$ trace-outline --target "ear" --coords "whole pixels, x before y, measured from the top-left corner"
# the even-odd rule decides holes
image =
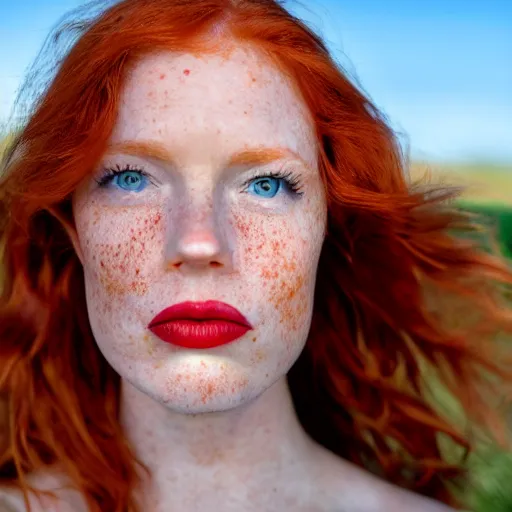
[[[63,217],[61,213],[53,209],[47,209],[51,215],[57,219],[66,232],[76,253],[77,256],[82,264],[83,266],[84,260],[83,253],[78,236],[75,225],[65,218]]]

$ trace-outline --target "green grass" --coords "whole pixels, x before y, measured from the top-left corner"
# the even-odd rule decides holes
[[[470,212],[478,214],[482,220],[489,228],[493,230],[499,243],[499,248],[503,254],[509,258],[512,258],[512,206],[496,203],[479,203],[468,200],[464,200],[459,203],[461,208]]]
[[[490,449],[482,452],[479,456],[473,458],[472,463],[474,478],[474,485],[468,494],[468,504],[472,511],[479,512],[512,512],[512,454],[495,449]]]

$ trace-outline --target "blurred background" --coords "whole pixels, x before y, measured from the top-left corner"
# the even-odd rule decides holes
[[[461,206],[483,214],[497,226],[502,250],[512,257],[512,0],[317,0],[285,1],[289,9],[321,35],[342,67],[388,117],[390,124],[399,134],[404,146],[411,154],[413,176],[421,177],[428,168],[432,180],[466,186]],[[9,115],[26,69],[31,64],[50,30],[65,12],[84,3],[79,0],[0,0],[0,142],[9,132]],[[512,512],[512,456],[497,449],[471,461],[479,487],[475,492],[475,509],[484,512]]]

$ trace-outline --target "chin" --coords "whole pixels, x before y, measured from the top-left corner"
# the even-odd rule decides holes
[[[123,380],[128,382],[140,392],[157,403],[161,404],[170,411],[185,414],[197,414],[228,411],[250,402],[262,394],[273,383],[267,382],[256,372],[252,372],[243,366],[232,362],[205,360],[204,356],[195,358],[185,357],[174,359],[156,368],[133,367],[127,372],[119,372]]]
[[[263,393],[263,389],[259,392],[253,389],[251,394],[248,389],[240,389],[235,391],[229,390],[215,389],[215,382],[212,380],[211,384],[205,390],[202,385],[198,389],[193,387],[177,390],[170,394],[153,394],[152,398],[163,405],[167,409],[172,412],[183,414],[200,414],[220,412],[226,412],[249,403]]]
[[[203,403],[202,399],[198,399],[197,396],[185,396],[180,400],[164,400],[160,402],[171,412],[187,415],[195,415],[227,412],[235,409],[251,401],[242,397],[235,398],[231,396],[217,396],[206,403]]]

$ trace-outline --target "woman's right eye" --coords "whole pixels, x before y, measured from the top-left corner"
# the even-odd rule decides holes
[[[135,169],[127,169],[123,170],[118,168],[116,169],[108,169],[107,173],[98,180],[98,185],[101,187],[113,186],[127,192],[134,192],[138,193],[143,191],[146,188],[150,181],[148,177],[144,171]]]

